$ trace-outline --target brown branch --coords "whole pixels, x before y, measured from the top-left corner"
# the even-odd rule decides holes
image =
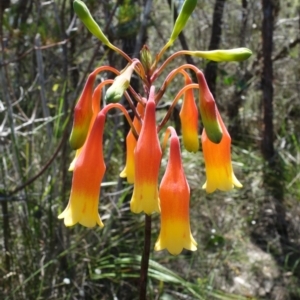
[[[300,38],[298,38],[294,40],[289,43],[289,44],[285,46],[274,56],[272,60],[273,62],[283,58],[287,56],[290,50],[296,46],[300,43]]]

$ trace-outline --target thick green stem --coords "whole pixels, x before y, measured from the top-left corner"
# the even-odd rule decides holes
[[[140,293],[139,300],[146,300],[147,289],[147,285],[148,271],[150,254],[151,236],[151,214],[150,216],[146,214],[145,215],[145,229],[144,242],[144,246],[141,263],[140,282]]]

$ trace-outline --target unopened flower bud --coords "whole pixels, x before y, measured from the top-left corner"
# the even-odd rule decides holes
[[[181,32],[185,26],[190,16],[194,10],[197,4],[197,0],[185,0],[185,1],[182,6],[181,10],[178,16],[174,25],[172,33],[170,38],[168,42],[170,45],[176,40],[178,36]]]
[[[146,73],[148,73],[151,68],[152,62],[152,56],[149,49],[146,45],[144,45],[140,52],[141,60],[141,62],[144,68]]]
[[[247,59],[252,55],[252,51],[250,49],[246,48],[233,48],[235,49],[223,50],[202,51],[189,51],[189,55],[206,59],[217,62],[226,61],[242,61]]]
[[[74,0],[73,5],[74,10],[77,15],[79,18],[84,24],[88,30],[104,44],[109,47],[111,48],[112,45],[102,31],[99,26],[93,18],[89,10],[84,2],[79,0]]]
[[[134,63],[127,67],[125,71],[115,78],[113,83],[108,89],[105,96],[105,100],[108,104],[109,103],[113,102],[114,103],[119,101],[123,95],[125,91],[129,86],[130,84],[130,80],[135,67],[136,63]]]

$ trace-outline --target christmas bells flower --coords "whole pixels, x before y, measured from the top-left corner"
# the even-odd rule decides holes
[[[94,123],[93,127],[83,148],[76,161],[73,173],[72,186],[69,202],[66,208],[58,217],[60,219],[64,219],[65,226],[71,226],[77,223],[87,227],[93,227],[97,224],[101,227],[104,226],[101,220],[98,212],[98,208],[101,182],[103,178],[106,168],[103,157],[102,146],[102,142],[105,119],[105,114],[99,113]]]
[[[201,118],[208,137],[212,142],[217,143],[221,142],[222,136],[222,130],[218,121],[217,114],[217,107],[215,101],[211,92],[210,91],[204,76],[203,72],[199,71],[197,75],[199,86],[199,106]]]
[[[72,130],[69,142],[72,148],[76,150],[82,147],[87,137],[91,124],[91,120],[93,116],[92,98],[94,90],[93,88],[94,84],[97,74],[103,71],[110,71],[119,74],[117,70],[109,66],[102,66],[95,69],[88,77],[83,90],[75,107],[74,112],[74,117]]]
[[[197,152],[199,148],[198,125],[198,111],[197,106],[195,102],[193,89],[188,89],[185,93],[183,102],[179,116],[180,116],[181,125],[183,142],[185,149],[191,152]],[[192,82],[191,78],[185,73],[185,85],[191,84]]]
[[[206,131],[204,128],[202,135],[202,146],[205,163],[206,173],[206,182],[203,186],[207,193],[211,193],[218,189],[222,191],[228,191],[236,187],[241,188],[242,184],[238,181],[233,172],[231,160],[231,139],[229,134],[218,111],[217,112],[217,117],[222,129],[223,136],[219,144],[216,144],[210,141],[206,133]]]
[[[135,213],[144,212],[149,215],[155,212],[160,212],[158,193],[158,183],[159,169],[162,156],[162,153],[157,133],[155,113],[156,105],[153,99],[154,90],[152,90],[152,96],[150,91],[149,99],[146,104],[145,114],[141,130],[134,154],[135,167],[134,182],[134,188],[132,198],[130,203],[131,211]]]
[[[94,72],[89,75],[88,80],[87,80],[81,95],[75,107],[74,112],[74,117],[73,126],[70,138],[70,145],[74,150],[78,149],[83,146],[87,136],[93,112],[92,111],[92,99],[93,87],[96,76]]]
[[[131,129],[126,138],[126,162],[125,166],[123,170],[120,174],[120,177],[125,178],[127,178],[127,182],[131,184],[135,183],[134,182],[134,171],[135,167],[134,152],[137,142],[136,138],[133,133]],[[137,117],[135,115],[133,122],[133,124],[135,128],[137,133],[139,134],[141,130],[141,124]],[[138,103],[136,109],[142,119],[144,116],[144,108],[142,104]]]
[[[189,211],[190,189],[184,173],[181,158],[180,145],[179,140],[174,129],[169,127],[171,131],[170,148],[170,155],[166,170],[161,182],[159,192],[161,211],[161,228],[159,236],[154,249],[158,251],[160,250],[167,249],[172,255],[178,255],[184,248],[193,251],[197,250],[197,244],[191,234],[189,216]]]
[[[92,118],[91,118],[87,135],[87,137],[90,133],[96,118],[100,110],[101,100],[101,94],[103,86],[105,83],[106,82],[101,82],[94,91],[92,95]],[[82,146],[82,147],[76,150],[76,153],[74,158],[70,165],[68,170],[71,171],[73,171],[75,166],[76,161],[82,150],[84,146]]]

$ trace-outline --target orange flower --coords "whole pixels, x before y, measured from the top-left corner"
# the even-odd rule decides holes
[[[159,170],[162,154],[160,145],[157,133],[155,113],[156,106],[154,101],[151,97],[147,102],[146,106],[144,119],[138,141],[135,149],[134,156],[135,165],[134,188],[132,198],[130,204],[132,212],[137,213],[144,212],[149,215],[155,212],[159,212],[160,210],[158,194],[158,180]]]
[[[170,142],[170,156],[166,170],[161,182],[159,193],[161,209],[161,231],[154,249],[158,251],[166,248],[171,254],[176,255],[180,254],[183,248],[193,251],[197,250],[197,244],[192,235],[190,229],[189,211],[190,189],[184,173],[181,159],[180,146],[179,140],[174,129],[172,127],[172,134]]]
[[[180,117],[182,130],[183,144],[186,150],[193,152],[197,152],[199,148],[198,125],[198,111],[197,106],[194,99],[194,94],[193,89],[188,89],[184,95],[184,99],[180,113]],[[185,76],[185,85],[191,84],[193,82],[189,76]]]
[[[217,143],[221,142],[222,136],[222,130],[218,121],[217,116],[217,107],[213,96],[208,87],[204,74],[200,70],[197,72],[197,76],[199,85],[199,106],[201,118],[203,124],[206,131],[208,137],[212,142]]]
[[[218,189],[222,191],[228,191],[234,188],[234,186],[241,188],[242,184],[238,181],[233,172],[230,149],[231,147],[231,139],[229,134],[218,111],[217,112],[217,117],[222,129],[223,136],[219,144],[215,144],[209,140],[204,129],[202,135],[202,144],[204,159],[205,160],[206,174],[207,179],[205,184],[203,186],[207,193],[211,193]]]
[[[101,82],[94,91],[92,95],[92,117],[90,122],[88,131],[87,135],[88,137],[90,133],[96,118],[100,110],[101,101],[102,95],[101,95],[104,82]],[[83,146],[76,150],[76,153],[74,158],[70,165],[68,170],[71,171],[73,171],[75,166],[76,161],[82,150],[84,146],[83,144]]]
[[[126,164],[123,170],[120,174],[120,177],[124,178],[127,177],[127,182],[131,184],[135,183],[134,182],[134,171],[135,167],[134,156],[134,152],[137,142],[137,141],[133,134],[131,130],[130,130],[126,138],[126,151],[127,149],[126,158]],[[137,117],[134,117],[133,124],[135,128],[137,133],[139,134],[141,130],[141,124]],[[138,102],[136,110],[140,115],[142,119],[144,115],[144,108],[142,104]]]
[[[70,138],[70,144],[72,148],[76,150],[83,146],[87,136],[89,127],[93,112],[92,111],[92,105],[91,101],[92,99],[93,87],[96,76],[95,71],[89,75],[81,95],[75,107],[74,112],[74,118],[72,130]]]
[[[100,187],[106,168],[103,157],[102,143],[105,118],[105,114],[99,113],[94,123],[94,125],[82,150],[76,161],[73,174],[71,193],[68,205],[64,211],[57,217],[60,219],[64,219],[65,226],[71,226],[77,223],[87,227],[94,227],[97,223],[100,227],[104,226],[98,213],[98,208],[100,192]]]

